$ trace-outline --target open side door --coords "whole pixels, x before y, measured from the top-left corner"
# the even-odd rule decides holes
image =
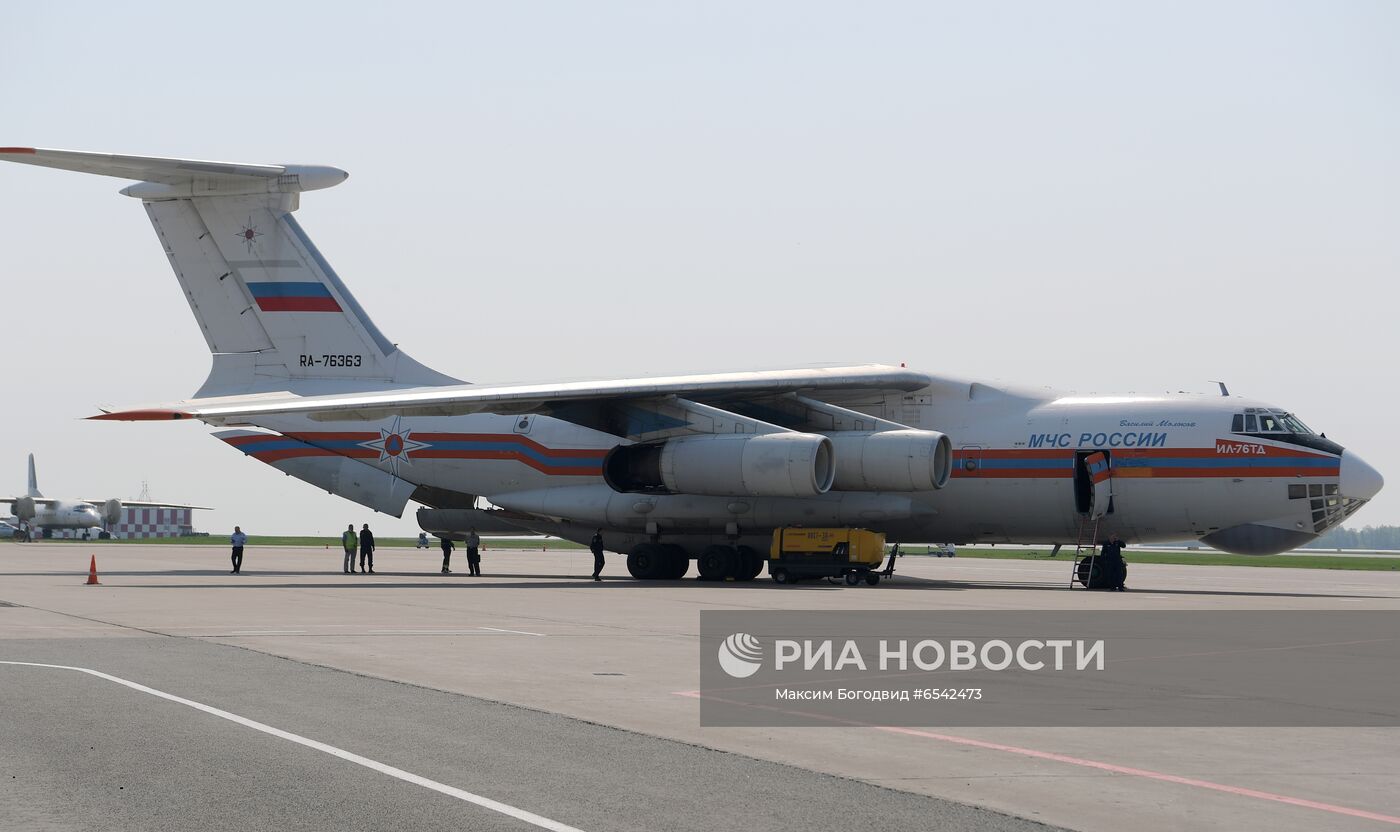
[[[1108,451],[1095,451],[1078,455],[1076,469],[1076,497],[1080,513],[1087,514],[1094,519],[1099,519],[1112,511],[1113,484],[1111,459]]]

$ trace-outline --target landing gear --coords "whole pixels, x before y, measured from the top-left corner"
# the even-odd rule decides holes
[[[705,548],[695,562],[701,580],[717,580],[751,581],[763,571],[766,560],[753,548],[746,546],[711,545]],[[638,580],[679,580],[689,572],[690,558],[683,548],[675,544],[643,543],[635,546],[627,558],[628,572]]]
[[[733,547],[718,545],[711,545],[704,549],[697,560],[697,566],[701,580],[723,580],[734,576],[739,558],[739,552]]]
[[[739,546],[736,550],[739,556],[740,565],[735,580],[748,581],[756,578],[762,573],[766,560],[753,548],[746,546]]]
[[[658,577],[667,580],[678,580],[684,577],[690,567],[690,560],[686,552],[679,546],[668,544],[664,544],[660,547],[666,551],[666,560],[662,572]]]
[[[1087,589],[1114,589],[1123,584],[1126,577],[1126,565],[1121,562],[1101,557],[1090,556],[1081,558],[1075,566],[1075,579]]]
[[[644,543],[636,546],[627,558],[628,571],[635,579],[646,580],[658,579],[667,580],[675,580],[684,576],[689,567],[689,560],[684,550],[678,546],[667,544]]]

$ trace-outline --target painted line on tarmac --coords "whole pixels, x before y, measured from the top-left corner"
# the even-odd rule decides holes
[[[546,634],[532,632],[483,626],[479,629],[503,633],[536,636],[542,637]]]
[[[221,635],[230,636],[260,636],[283,635],[297,635],[307,633],[303,630],[270,630],[266,631],[236,631],[227,633]]]
[[[826,716],[818,716],[834,723],[869,728],[888,733],[934,740],[970,747],[1001,752],[1099,770],[1111,773],[1200,788],[1245,797],[1323,811],[1335,814],[1400,825],[1400,817],[1317,801],[1139,768],[1114,764],[1063,754],[917,729],[880,725]],[[818,715],[788,709],[714,697],[706,697],[699,691],[672,691],[673,695],[697,699],[707,698],[713,701],[810,717]]]
[[[229,721],[327,754],[403,781],[429,789],[553,832],[583,832],[577,828],[528,811],[439,782],[306,737],[276,728],[205,704],[181,697],[103,672],[88,668],[42,663],[0,660],[0,665],[32,667],[75,671],[113,682],[137,691],[186,706]]]

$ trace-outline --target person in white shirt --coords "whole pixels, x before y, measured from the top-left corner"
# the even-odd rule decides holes
[[[236,526],[230,540],[232,548],[231,559],[233,568],[231,574],[240,574],[243,557],[244,546],[246,542],[246,535],[242,532],[240,527]]]

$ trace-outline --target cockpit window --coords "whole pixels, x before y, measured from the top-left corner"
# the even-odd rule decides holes
[[[1284,433],[1305,436],[1313,436],[1317,434],[1292,414],[1281,410],[1272,410],[1249,408],[1242,413],[1234,414],[1232,420],[1232,431],[1238,433]]]
[[[1292,414],[1285,414],[1281,419],[1287,430],[1293,433],[1309,435],[1315,433]]]

